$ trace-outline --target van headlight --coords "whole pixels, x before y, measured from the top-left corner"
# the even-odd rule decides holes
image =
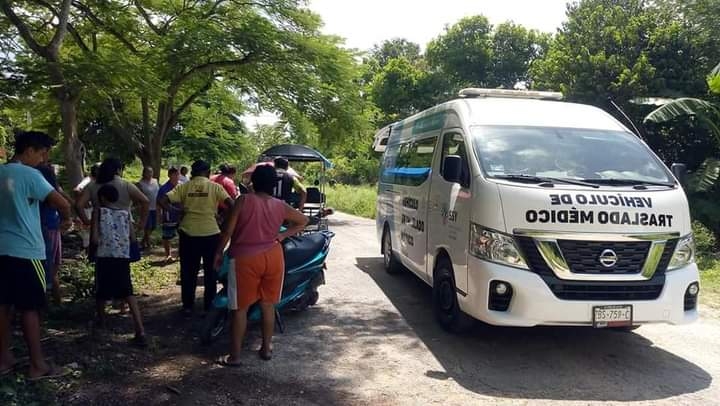
[[[695,246],[692,233],[686,236],[681,238],[678,242],[670,262],[667,268],[668,271],[674,270],[685,266],[694,262],[695,258]]]
[[[514,241],[511,236],[492,230],[483,227],[477,224],[471,223],[469,248],[472,255],[482,259],[507,265],[523,269],[529,269]]]

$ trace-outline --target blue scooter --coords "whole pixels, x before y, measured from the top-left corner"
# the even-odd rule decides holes
[[[304,310],[308,307],[316,304],[319,298],[318,287],[325,283],[324,272],[326,268],[326,260],[334,233],[326,230],[288,238],[282,242],[285,262],[285,274],[280,302],[275,307],[277,323],[280,331],[284,332],[284,325],[280,312],[286,309]],[[213,302],[212,308],[207,314],[205,324],[201,332],[201,343],[207,345],[211,343],[224,332],[227,327],[229,318],[228,279],[228,273],[234,271],[232,258],[227,253],[217,276],[218,280],[222,285]],[[248,322],[261,321],[261,309],[257,302],[248,309]]]

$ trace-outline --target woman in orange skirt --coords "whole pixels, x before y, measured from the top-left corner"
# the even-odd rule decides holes
[[[242,344],[247,324],[247,313],[250,306],[259,301],[262,312],[262,330],[263,342],[258,355],[264,360],[270,360],[272,355],[272,338],[275,321],[274,307],[279,301],[281,295],[284,272],[284,259],[281,241],[302,231],[308,221],[307,217],[281,200],[271,197],[277,182],[277,174],[273,166],[257,166],[251,177],[254,192],[240,196],[236,201],[222,234],[215,258],[215,265],[218,269],[222,262],[224,248],[230,240],[230,253],[235,263],[234,274],[229,276],[229,294],[231,315],[231,343],[230,354],[222,357],[219,361],[223,366],[239,366]],[[280,234],[280,228],[284,222],[290,223],[288,229]]]

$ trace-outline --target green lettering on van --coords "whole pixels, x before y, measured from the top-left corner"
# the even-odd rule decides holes
[[[442,129],[444,125],[445,121],[445,111],[441,112],[435,113],[416,119],[413,124],[412,135],[417,134],[424,133],[430,131]]]

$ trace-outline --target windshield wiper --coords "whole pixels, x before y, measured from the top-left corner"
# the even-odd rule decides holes
[[[503,175],[495,175],[493,178],[528,182],[533,183],[539,183],[543,186],[542,184],[552,187],[555,183],[570,184],[594,188],[599,188],[599,185],[594,183],[590,183],[583,180],[577,180],[565,178],[548,177],[522,174],[505,174]]]
[[[650,181],[635,179],[606,178],[605,178],[599,178],[595,179],[582,179],[582,181],[589,182],[600,185],[616,185],[620,186],[629,185],[635,188],[642,189],[646,186],[659,186],[673,188],[676,186],[674,183]]]

